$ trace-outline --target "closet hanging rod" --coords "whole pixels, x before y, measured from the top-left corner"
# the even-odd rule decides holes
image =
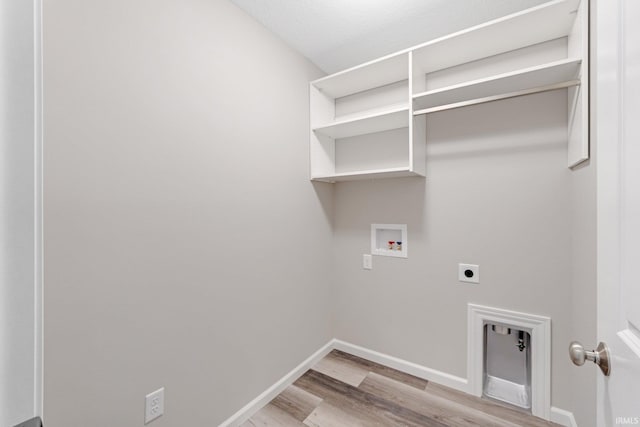
[[[535,93],[545,92],[574,86],[578,86],[581,84],[580,80],[571,80],[563,82],[528,89],[496,95],[464,101],[418,110],[413,113],[414,116],[432,113],[440,111],[458,108],[505,99],[523,96]]]

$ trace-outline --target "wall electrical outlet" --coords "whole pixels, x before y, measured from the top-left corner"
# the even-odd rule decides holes
[[[463,264],[459,264],[459,281],[463,282],[474,283],[479,283],[479,265]]]
[[[372,255],[370,254],[363,254],[363,269],[368,270],[372,270]]]
[[[145,425],[152,421],[164,414],[164,387],[163,387],[147,395],[145,401]]]

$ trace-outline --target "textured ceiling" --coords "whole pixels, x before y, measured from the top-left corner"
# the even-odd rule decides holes
[[[477,24],[544,3],[549,0],[231,0],[326,72],[331,73]]]

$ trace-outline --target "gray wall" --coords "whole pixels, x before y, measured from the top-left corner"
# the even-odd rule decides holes
[[[469,302],[552,317],[552,404],[563,409],[572,407],[566,349],[572,333],[572,233],[580,231],[572,227],[572,172],[566,168],[566,91],[555,91],[429,115],[427,123],[427,177],[338,184],[335,195],[334,262],[336,267],[335,302],[336,337],[466,379],[467,306]],[[408,223],[409,259],[374,257],[372,272],[361,269],[361,255],[369,252],[369,228],[371,223]],[[457,263],[480,264],[480,285],[458,283]]]
[[[308,81],[320,76],[321,72],[230,3],[222,0],[56,0],[45,2],[45,414],[47,427],[83,426],[108,427],[143,426],[144,395],[162,386],[166,388],[166,412],[153,426],[216,425],[234,413],[331,339],[329,296],[332,201],[330,186],[314,187],[308,180]]]
[[[35,313],[36,294],[35,281],[35,184],[35,123],[34,21],[34,2],[23,0],[2,0],[0,4],[0,426],[11,426],[34,416],[36,412],[36,337],[38,332]]]

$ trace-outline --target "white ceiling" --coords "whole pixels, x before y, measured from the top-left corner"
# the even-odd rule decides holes
[[[489,20],[544,3],[549,0],[231,0],[326,72],[332,73],[358,64]]]

